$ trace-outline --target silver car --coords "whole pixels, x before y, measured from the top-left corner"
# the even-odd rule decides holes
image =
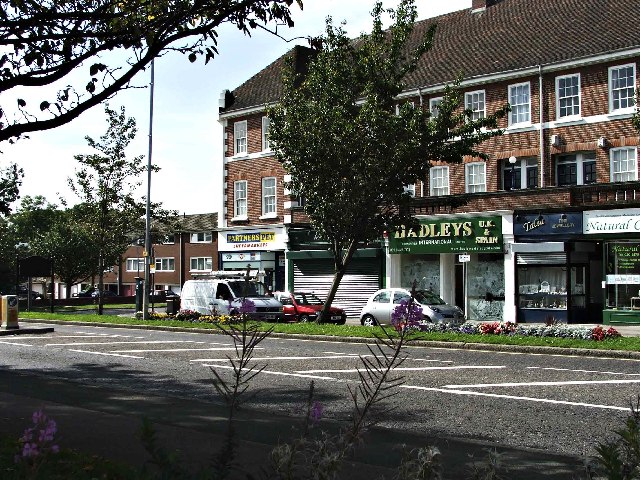
[[[391,314],[401,301],[410,298],[411,294],[408,290],[400,288],[388,288],[379,290],[372,295],[360,313],[361,324],[365,326],[373,326],[379,324],[389,324],[391,321]],[[420,290],[416,292],[415,301],[421,306],[426,322],[444,322],[461,323],[465,320],[463,311],[459,307],[449,305],[443,300],[432,292]]]

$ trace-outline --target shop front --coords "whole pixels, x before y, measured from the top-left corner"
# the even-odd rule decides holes
[[[601,240],[604,259],[604,267],[600,278],[602,293],[604,297],[604,308],[602,316],[603,324],[640,324],[640,209],[617,209],[615,210],[597,210],[584,212],[584,234]]]
[[[273,291],[283,290],[285,281],[285,265],[286,233],[284,227],[272,227],[263,229],[230,230],[219,232],[219,264],[221,270],[244,270],[249,267],[264,273],[264,284]]]
[[[287,289],[291,291],[312,292],[324,300],[330,290],[334,276],[334,260],[328,249],[328,243],[317,238],[313,230],[308,228],[289,229],[289,249],[287,253],[288,275]],[[348,316],[359,316],[361,310],[371,295],[381,288],[383,275],[384,257],[380,245],[376,243],[357,250],[347,268],[336,293],[333,305],[344,308]]]
[[[584,323],[598,322],[602,305],[600,293],[599,274],[602,268],[602,258],[598,244],[583,237],[583,212],[537,212],[535,213],[517,213],[514,217],[514,233],[515,241],[512,247],[515,257],[515,268],[517,321],[542,323],[549,322]]]
[[[387,284],[411,290],[414,281],[418,289],[431,291],[441,297],[448,303],[464,309],[467,318],[471,320],[503,320],[505,313],[505,263],[503,226],[510,228],[510,222],[505,222],[502,214],[481,216],[433,217],[418,218],[419,224],[413,228],[404,226],[388,235]]]

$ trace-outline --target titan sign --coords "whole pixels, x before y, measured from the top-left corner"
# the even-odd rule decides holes
[[[499,252],[503,252],[502,220],[500,216],[490,217],[462,218],[449,219],[421,220],[418,229],[408,228],[402,226],[395,232],[389,235],[389,253],[394,254],[439,253]]]

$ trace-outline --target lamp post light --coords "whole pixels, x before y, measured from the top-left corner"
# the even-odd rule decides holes
[[[515,164],[517,163],[517,159],[515,156],[511,156],[508,161],[511,166],[511,188],[509,189],[513,190],[516,188],[515,169]]]

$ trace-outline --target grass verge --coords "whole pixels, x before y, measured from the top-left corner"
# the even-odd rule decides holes
[[[544,337],[495,335],[471,335],[452,333],[419,333],[413,338],[429,341],[496,344],[503,345],[538,346],[565,348],[574,348],[631,351],[640,351],[640,337],[622,337],[600,341]],[[208,323],[200,323],[176,320],[143,320],[127,317],[118,317],[106,315],[88,314],[54,314],[42,312],[21,312],[20,317],[34,319],[75,321],[102,324],[146,325],[150,326],[216,329],[215,325]],[[304,323],[285,323],[281,324],[265,323],[257,323],[262,330],[272,328],[277,333],[313,335],[325,335],[346,337],[372,338],[382,333],[380,327],[365,327],[353,325],[343,325]]]

